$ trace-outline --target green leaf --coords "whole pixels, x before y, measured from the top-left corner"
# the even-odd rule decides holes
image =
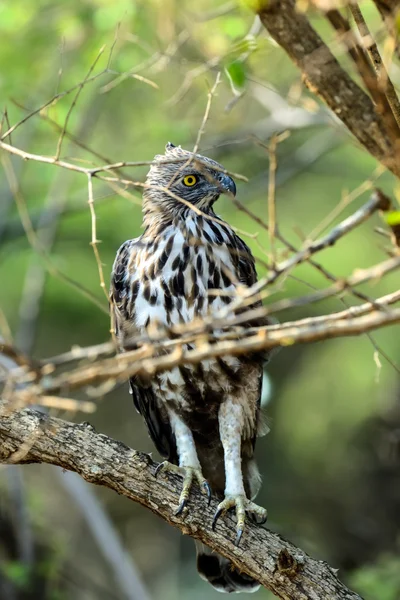
[[[234,39],[240,37],[245,37],[248,27],[246,20],[240,16],[227,16],[221,24],[221,28],[230,38]]]
[[[246,81],[246,77],[245,66],[243,62],[239,61],[233,61],[225,67],[225,71],[229,79],[232,86],[237,89],[243,89]]]
[[[387,224],[391,227],[395,226],[400,225],[400,211],[392,211],[387,214],[384,215],[385,220]]]
[[[269,3],[269,0],[241,0],[241,4],[245,7],[256,13],[260,12],[264,9],[266,9]]]

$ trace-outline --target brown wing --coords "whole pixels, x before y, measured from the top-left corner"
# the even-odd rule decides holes
[[[145,420],[149,434],[159,453],[170,462],[178,465],[178,460],[175,437],[169,424],[168,417],[164,418],[160,409],[157,403],[155,395],[151,387],[144,387],[136,382],[135,378],[130,378],[130,390],[132,394],[134,404],[137,410]]]
[[[129,240],[122,245],[118,252],[114,263],[111,277],[110,298],[110,307],[112,328],[122,351],[135,348],[132,340],[135,330],[133,319],[135,299],[135,292],[131,285],[131,278],[128,272],[128,266],[134,255],[141,246],[140,238]],[[167,416],[163,414],[158,404],[152,388],[145,382],[134,376],[130,381],[130,389],[135,407],[145,420],[149,434],[160,454],[172,462],[177,462],[177,455],[175,439],[170,426]]]

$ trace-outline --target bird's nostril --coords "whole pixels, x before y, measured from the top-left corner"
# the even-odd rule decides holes
[[[231,194],[236,195],[236,186],[232,178],[226,174],[222,173],[219,173],[219,174],[215,176],[215,180],[218,184],[220,191],[226,192]]]

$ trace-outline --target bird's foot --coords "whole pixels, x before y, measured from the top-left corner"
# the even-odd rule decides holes
[[[155,473],[155,478],[161,470],[176,474],[183,478],[183,485],[179,500],[179,505],[175,513],[176,516],[180,515],[183,511],[187,504],[191,488],[194,481],[196,479],[200,487],[201,492],[207,495],[208,505],[210,504],[211,498],[211,488],[203,475],[200,467],[178,466],[168,462],[169,461],[164,461],[157,466]]]
[[[237,534],[236,536],[235,545],[238,546],[240,542],[245,526],[246,514],[247,512],[253,522],[260,525],[266,522],[267,518],[267,510],[261,507],[249,500],[243,495],[239,495],[235,496],[226,496],[224,500],[218,505],[217,510],[214,516],[212,524],[212,529],[215,530],[216,524],[219,518],[228,511],[232,509],[235,509],[237,521],[236,530]]]

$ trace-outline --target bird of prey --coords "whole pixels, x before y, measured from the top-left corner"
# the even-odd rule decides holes
[[[157,329],[169,328],[221,313],[237,296],[238,288],[245,289],[257,282],[254,259],[249,248],[227,223],[221,220],[214,212],[214,204],[222,192],[235,195],[237,186],[218,162],[168,143],[164,155],[155,156],[144,186],[143,201],[143,234],[138,238],[126,241],[119,249],[112,271],[110,300],[113,324],[121,351],[135,347],[137,338]],[[182,475],[183,483],[177,514],[181,513],[187,504],[192,483],[197,481],[203,491],[209,495],[211,490],[221,501],[214,518],[213,528],[221,515],[231,509],[235,510],[237,519],[237,545],[242,535],[247,515],[260,524],[266,520],[266,510],[252,502],[260,487],[260,476],[254,457],[255,437],[266,432],[259,413],[264,355],[252,354],[248,356],[213,358],[194,364],[179,366],[148,378],[132,377],[130,384],[135,406],[145,420],[150,435],[157,449],[166,460],[160,467]],[[202,544],[197,543],[197,564],[200,575],[221,592],[255,591],[259,585],[244,573],[239,573],[228,560],[214,553]],[[254,301],[252,307],[260,305]]]

